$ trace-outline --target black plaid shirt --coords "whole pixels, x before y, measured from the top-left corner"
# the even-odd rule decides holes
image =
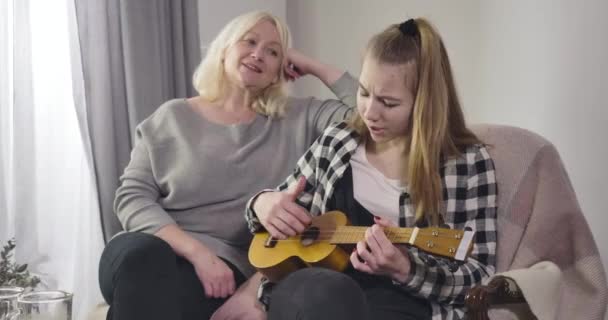
[[[404,283],[396,284],[409,293],[430,300],[433,312],[433,319],[464,319],[463,301],[468,290],[493,274],[495,270],[496,234],[496,206],[497,188],[493,163],[485,147],[481,145],[474,145],[468,147],[460,157],[449,159],[443,163],[440,172],[442,179],[444,200],[442,204],[444,222],[452,228],[461,229],[469,228],[475,232],[473,251],[464,264],[458,264],[442,259],[435,258],[413,247],[408,249],[412,265],[409,279]],[[357,134],[343,122],[329,127],[300,159],[295,170],[277,190],[283,190],[296,183],[300,176],[305,176],[307,183],[304,191],[297,200],[314,215],[320,215],[326,211],[326,206],[333,193],[336,184],[350,165],[350,158],[359,144]],[[414,209],[407,191],[400,196],[400,213],[399,223],[401,227],[415,227]],[[254,232],[263,228],[248,204],[246,214],[250,230]]]

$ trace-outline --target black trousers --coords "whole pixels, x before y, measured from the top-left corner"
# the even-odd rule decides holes
[[[198,278],[192,265],[187,260],[177,256],[167,242],[152,235],[141,233],[125,233],[116,237],[109,242],[102,254],[99,269],[99,282],[103,297],[110,306],[107,320],[155,320],[180,319],[187,320],[194,319],[198,320],[207,319],[224,303],[226,299],[216,298],[206,298],[203,286]],[[226,261],[227,265],[233,270],[237,287],[246,280],[243,274],[234,266]]]
[[[320,268],[305,268],[291,274],[276,285],[271,294],[268,320],[362,320],[381,319],[386,320],[431,319],[431,308],[427,301],[408,294],[388,281],[378,281],[377,276],[371,276],[352,270],[342,273]]]

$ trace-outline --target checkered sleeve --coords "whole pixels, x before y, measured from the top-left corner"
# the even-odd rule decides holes
[[[454,228],[463,229],[471,229],[475,234],[472,253],[463,264],[434,257],[411,247],[408,252],[411,263],[411,269],[409,279],[399,285],[406,290],[418,296],[443,304],[462,305],[466,294],[468,290],[495,272],[496,231],[496,206],[497,188],[493,163],[485,147],[481,146],[469,147],[465,153],[466,165],[457,165],[456,174],[462,183],[447,192],[448,198],[446,202],[453,201],[452,205],[448,204],[448,208],[452,207],[454,211],[446,214],[446,223]],[[454,177],[445,177],[446,181],[452,178],[455,182]]]
[[[282,191],[288,189],[291,185],[296,184],[301,176],[306,177],[306,185],[304,191],[298,196],[297,203],[305,208],[309,208],[312,200],[312,193],[314,192],[316,184],[315,178],[316,158],[322,145],[320,142],[324,136],[320,136],[298,161],[293,173],[288,176],[285,181],[274,190],[264,190],[255,195],[247,202],[245,216],[249,230],[253,233],[264,229],[259,219],[253,209],[253,202],[257,196],[264,192],[273,191]]]

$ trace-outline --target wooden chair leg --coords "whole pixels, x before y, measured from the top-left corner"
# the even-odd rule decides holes
[[[494,278],[485,286],[480,285],[471,289],[465,298],[465,305],[467,309],[466,318],[472,320],[489,320],[488,313],[489,305],[493,305],[519,303],[525,303],[525,300],[519,288],[512,279],[499,276]]]

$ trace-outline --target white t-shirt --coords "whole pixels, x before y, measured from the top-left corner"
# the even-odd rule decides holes
[[[360,144],[351,158],[350,162],[352,169],[354,198],[365,208],[372,214],[393,222],[398,226],[399,212],[399,198],[404,189],[399,179],[391,179],[386,177],[368,161],[364,144]]]

